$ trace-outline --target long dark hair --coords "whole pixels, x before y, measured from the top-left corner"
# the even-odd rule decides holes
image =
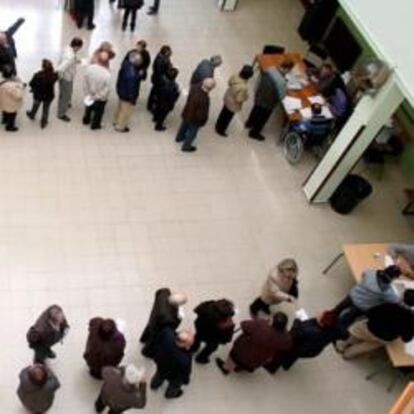
[[[52,80],[56,77],[56,73],[54,69],[53,65],[51,61],[47,59],[43,59],[42,62],[42,71],[44,72],[46,79],[48,79]]]

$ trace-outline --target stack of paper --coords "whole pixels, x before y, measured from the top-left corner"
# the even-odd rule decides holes
[[[311,107],[306,107],[300,110],[300,111],[302,118],[306,119],[310,119],[312,116],[312,114]],[[322,108],[322,114],[325,118],[330,119],[334,118],[328,106],[324,105]]]
[[[283,103],[285,109],[288,114],[292,114],[292,113],[301,109],[302,107],[302,101],[298,98],[287,96],[288,97],[284,98]]]
[[[405,344],[405,352],[410,355],[414,356],[414,340],[411,341]]]
[[[313,104],[317,104],[324,105],[325,103],[325,99],[320,95],[316,95],[308,98],[309,101]]]
[[[310,318],[305,310],[305,309],[302,308],[296,311],[296,317],[302,321],[308,320]]]

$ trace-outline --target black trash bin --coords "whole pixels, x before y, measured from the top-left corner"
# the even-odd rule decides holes
[[[356,175],[348,175],[339,186],[330,199],[330,203],[333,210],[340,214],[349,214],[359,203],[370,195],[373,190],[371,184],[367,180],[360,176]]]

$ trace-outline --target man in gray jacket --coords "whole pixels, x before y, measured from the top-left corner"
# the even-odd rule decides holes
[[[100,394],[95,403],[95,408],[98,413],[103,412],[106,407],[110,408],[108,414],[120,414],[132,408],[143,409],[146,404],[146,383],[143,379],[143,372],[141,372],[133,365],[127,365],[129,366],[116,368],[114,367],[106,367],[102,369],[103,385]]]
[[[249,137],[263,142],[266,138],[261,134],[262,130],[270,117],[275,107],[285,98],[287,91],[287,82],[285,77],[292,69],[294,64],[291,60],[286,60],[277,68],[269,68],[261,73],[258,82],[255,94],[254,106],[245,125],[250,130]]]
[[[35,364],[22,370],[19,376],[20,381],[17,393],[24,407],[29,411],[33,413],[44,413],[52,406],[54,399],[56,390],[60,388],[60,384],[54,373],[46,365],[40,364]]]
[[[206,79],[210,78],[214,79],[214,72],[217,67],[221,66],[222,62],[222,57],[219,55],[214,55],[209,59],[205,59],[200,62],[193,73],[191,78],[190,85],[191,86],[195,85],[200,84]]]

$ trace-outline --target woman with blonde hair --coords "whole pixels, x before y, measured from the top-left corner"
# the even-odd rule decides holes
[[[250,305],[250,312],[252,317],[256,317],[261,310],[263,313],[270,315],[270,306],[279,304],[283,302],[293,302],[298,296],[297,278],[298,274],[298,266],[295,260],[291,258],[287,258],[282,261],[270,271],[266,281],[263,286],[261,295]]]

